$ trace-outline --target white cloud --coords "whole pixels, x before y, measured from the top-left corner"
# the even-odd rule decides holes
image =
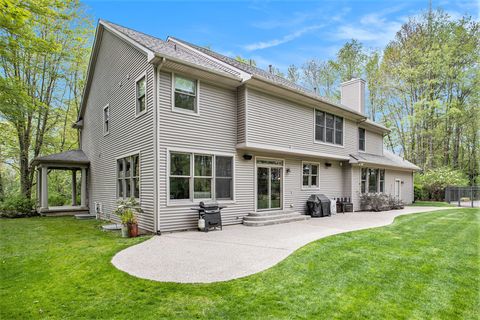
[[[334,35],[336,39],[343,40],[356,39],[369,45],[377,47],[383,47],[390,41],[393,39],[396,33],[400,29],[403,22],[401,18],[393,19],[388,18],[389,14],[400,11],[401,7],[394,7],[383,11],[367,14],[360,17],[357,23],[349,23],[342,25],[340,25]]]
[[[250,51],[264,49],[277,46],[291,41],[301,36],[306,33],[317,30],[323,27],[325,25],[315,25],[311,26],[305,27],[292,33],[286,35],[278,39],[274,39],[267,41],[262,41],[246,45],[244,47],[245,50]]]

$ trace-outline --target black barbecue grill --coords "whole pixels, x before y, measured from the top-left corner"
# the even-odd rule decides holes
[[[307,210],[309,215],[313,217],[320,217],[329,216],[331,215],[330,206],[330,199],[324,195],[322,194],[313,194],[308,198],[307,203]]]
[[[198,208],[191,208],[199,211],[199,218],[203,218],[205,221],[205,227],[203,231],[208,232],[210,228],[215,228],[219,227],[222,231],[221,209],[224,208],[219,206],[217,202],[205,202],[201,201]]]

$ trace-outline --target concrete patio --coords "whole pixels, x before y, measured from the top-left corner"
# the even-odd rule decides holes
[[[195,283],[207,283],[230,280],[250,275],[268,269],[284,259],[297,249],[312,241],[332,235],[351,231],[384,226],[392,223],[396,216],[431,211],[453,209],[446,207],[408,207],[404,209],[385,212],[363,212],[340,214],[324,218],[316,218],[304,221],[261,227],[247,227],[242,225],[226,226],[223,231],[213,231],[208,233],[193,231],[164,234],[128,248],[118,253],[113,257],[112,262],[117,268],[134,276],[141,278],[164,282]]]

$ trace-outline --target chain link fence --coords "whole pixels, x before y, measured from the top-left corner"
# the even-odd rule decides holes
[[[452,204],[456,204],[460,207],[480,207],[480,186],[476,186],[460,187],[450,186],[445,189],[445,201]]]

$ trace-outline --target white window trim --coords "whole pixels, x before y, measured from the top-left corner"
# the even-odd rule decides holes
[[[364,167],[362,166],[360,170],[360,194],[363,194],[371,193],[369,190],[369,170],[371,169],[375,170],[379,170],[377,180],[377,191],[374,193],[386,193],[386,176],[387,172],[385,168],[379,167]],[[384,185],[384,192],[380,191],[380,171],[381,171],[384,170],[384,181],[383,179]],[[367,170],[366,180],[362,180],[362,168]],[[366,183],[366,188],[364,193],[361,190],[361,182],[363,181],[367,182]]]
[[[200,80],[187,76],[183,76],[182,74],[178,74],[180,77],[184,77],[188,79],[195,80],[196,82],[196,91],[195,106],[195,110],[192,111],[180,108],[176,108],[175,105],[175,78],[177,74],[173,72],[171,74],[171,108],[172,112],[175,112],[189,115],[200,116]]]
[[[269,157],[259,156],[255,156],[253,160],[254,160],[254,212],[258,212],[276,210],[285,210],[285,182],[286,178],[285,173],[286,173],[285,166],[285,159],[281,158]],[[258,197],[257,192],[257,182],[258,184],[257,176],[258,168],[257,164],[257,160],[261,159],[272,160],[280,160],[284,163],[283,164],[282,166],[271,166],[274,167],[281,167],[282,169],[282,208],[278,209],[258,209],[257,206]]]
[[[302,161],[300,169],[301,177],[300,181],[301,185],[301,190],[319,190],[320,188],[320,162],[306,161]],[[304,164],[309,164],[316,165],[318,166],[317,173],[317,185],[315,186],[304,186],[303,183],[303,168]]]
[[[345,145],[345,124],[346,120],[344,117],[338,116],[339,117],[343,118],[342,124],[343,128],[342,129],[342,144],[340,145],[333,143],[325,142],[317,140],[316,139],[316,112],[317,110],[321,112],[328,113],[333,115],[336,116],[335,114],[328,112],[325,111],[318,108],[313,108],[313,140],[314,144],[318,144],[323,145],[340,148],[345,148],[344,143]],[[335,134],[335,129],[334,131],[334,136]]]
[[[135,198],[135,200],[141,204],[142,194],[141,181],[142,183],[141,172],[142,174],[141,161],[142,155],[140,151],[137,151],[125,154],[124,154],[115,158],[115,197],[117,200],[121,200],[130,199],[128,198],[122,198],[118,197],[118,171],[117,164],[118,160],[135,155],[138,155],[139,168],[138,172],[139,188],[139,198]]]
[[[111,116],[110,111],[109,104],[108,104],[103,107],[102,116],[103,121],[102,124],[103,132],[103,136],[107,136],[110,132],[111,124]],[[106,120],[105,115],[105,110],[108,109],[108,130],[106,130],[105,121]]]
[[[226,200],[216,200],[220,204],[236,204],[236,189],[235,185],[236,179],[236,157],[235,153],[227,153],[197,149],[181,148],[166,148],[167,164],[166,172],[167,182],[167,197],[166,206],[169,207],[191,206],[196,204],[200,201],[211,200],[215,201],[215,168],[215,157],[217,156],[232,157],[232,199]],[[186,153],[191,155],[190,166],[190,177],[189,175],[190,183],[189,187],[190,189],[190,199],[184,199],[174,200],[170,199],[170,157],[171,153]],[[213,156],[212,167],[212,199],[194,199],[194,181],[194,155],[208,155]]]
[[[148,108],[148,102],[147,104],[148,98],[148,84],[147,74],[145,70],[144,72],[139,75],[135,80],[134,82],[135,90],[135,118],[137,118],[141,116],[147,112]],[[144,77],[145,79],[145,110],[139,112],[138,104],[138,100],[137,83]]]
[[[364,128],[358,127],[357,134],[357,141],[358,147],[357,147],[359,152],[366,153],[367,139],[367,130]],[[359,129],[363,129],[365,133],[364,142],[364,150],[361,150],[360,147],[360,140]]]

